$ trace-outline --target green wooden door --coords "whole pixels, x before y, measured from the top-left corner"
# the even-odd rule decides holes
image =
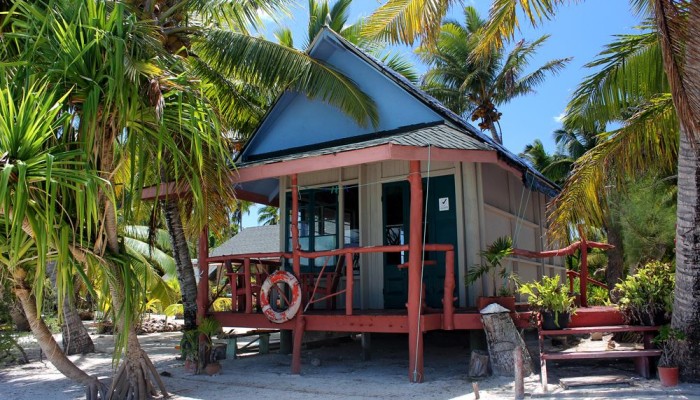
[[[382,188],[384,245],[400,245],[408,243],[410,201],[409,196],[410,192],[408,181],[395,182],[385,183]],[[408,261],[408,252],[384,253],[384,284],[383,288],[384,308],[389,309],[401,309],[405,308],[407,297],[408,277],[406,268],[400,270],[397,266]]]
[[[427,205],[425,225],[427,243],[452,244],[457,250],[457,230],[454,176],[449,175],[430,178],[430,185],[424,177],[423,182],[424,203],[427,192]],[[407,244],[409,231],[410,189],[407,181],[387,183],[383,185],[383,212],[384,244]],[[398,269],[397,265],[408,262],[408,252],[388,254],[384,255],[384,304],[387,309],[406,308],[408,283],[407,269]],[[442,300],[444,291],[445,259],[445,252],[426,252],[425,257],[426,261],[435,261],[426,264],[424,271],[424,281],[426,289],[426,304],[433,308],[442,308]],[[457,276],[457,260],[455,255],[455,276]]]

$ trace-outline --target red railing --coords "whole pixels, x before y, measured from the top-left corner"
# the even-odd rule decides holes
[[[571,270],[567,270],[567,274],[569,282],[569,291],[570,293],[574,293],[574,281],[576,277],[580,277],[581,273]],[[603,288],[607,290],[609,289],[607,285],[597,280],[596,280],[589,277],[588,276],[587,281],[595,285]]]
[[[354,279],[354,257],[360,254],[401,252],[410,250],[408,245],[376,246],[346,248],[323,251],[306,252],[301,250],[298,257],[312,259],[327,257],[321,270],[318,274],[305,273],[304,275],[315,275],[313,291],[309,292],[306,278],[302,280],[302,292],[312,294],[308,297],[307,304],[301,304],[304,308],[308,305],[336,297],[345,293],[345,315],[353,315]],[[229,265],[233,262],[242,264],[243,272],[230,271],[226,274],[229,278],[227,284],[231,286],[232,296],[232,310],[236,309],[237,296],[244,296],[245,302],[245,313],[252,313],[253,295],[255,291],[259,291],[260,279],[273,271],[268,269],[261,273],[252,274],[251,269],[251,260],[265,263],[273,267],[278,266],[282,263],[271,259],[292,259],[292,253],[262,253],[211,257],[206,260],[210,263],[221,263]],[[425,244],[424,251],[445,252],[446,256],[445,261],[444,295],[443,299],[444,329],[454,329],[454,295],[455,283],[454,264],[455,256],[453,246],[448,244]],[[326,271],[328,260],[333,256],[344,257],[345,266],[343,274],[346,279],[345,288],[328,293],[317,299],[313,298]],[[243,280],[243,292],[239,293],[236,285],[241,276]],[[426,261],[425,266],[430,265]],[[256,278],[254,283],[252,277]]]

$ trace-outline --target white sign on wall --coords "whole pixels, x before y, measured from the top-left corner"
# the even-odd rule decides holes
[[[449,211],[449,198],[447,197],[442,197],[444,198],[439,198],[439,211]]]

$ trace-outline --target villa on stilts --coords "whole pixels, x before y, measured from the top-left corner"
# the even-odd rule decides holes
[[[544,253],[545,258],[529,258],[546,250],[546,205],[559,189],[531,166],[403,78],[326,27],[312,42],[308,54],[346,75],[375,101],[379,115],[378,127],[362,127],[332,105],[289,90],[281,95],[239,153],[231,179],[239,199],[280,207],[281,215],[278,231],[280,247],[277,251],[209,256],[207,232],[203,232],[199,245],[200,276],[207,277],[209,265],[220,265],[231,295],[232,311],[212,312],[207,279],[199,279],[199,313],[215,317],[223,326],[278,329],[292,333],[292,373],[300,373],[304,332],[318,331],[361,333],[403,333],[409,336],[408,380],[419,383],[423,378],[423,333],[435,330],[482,330],[481,320],[476,305],[476,297],[494,295],[489,277],[467,286],[466,277],[469,267],[482,262],[479,253],[498,237],[511,236],[516,247],[532,253],[507,258],[507,267],[525,281],[566,273],[562,255]],[[166,190],[146,189],[143,197],[168,194]],[[526,326],[528,313],[521,313],[515,325]],[[618,315],[611,315],[609,324],[620,323]],[[585,324],[586,313],[579,313],[579,324]]]

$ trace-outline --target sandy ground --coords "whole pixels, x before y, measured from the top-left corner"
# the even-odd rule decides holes
[[[176,361],[179,333],[163,333],[140,336],[141,342],[159,371],[167,371],[171,376],[162,378],[174,399],[226,399],[230,398],[289,399],[475,399],[471,381],[467,376],[469,351],[467,334],[463,332],[446,333],[437,332],[426,335],[425,356],[425,382],[421,384],[408,383],[407,339],[400,335],[372,335],[373,352],[371,361],[360,361],[360,341],[348,340],[341,343],[335,342],[305,349],[302,355],[302,372],[301,376],[290,374],[291,356],[273,353],[266,355],[252,355],[233,360],[223,360],[221,374],[214,376],[192,375],[184,370],[182,361]],[[541,393],[538,374],[526,378],[526,397],[566,399],[598,399],[617,398],[640,399],[700,399],[700,384],[684,384],[670,389],[661,387],[658,381],[635,377],[631,364],[594,361],[588,363],[577,361],[550,367],[550,382],[548,395]],[[33,363],[8,367],[0,370],[0,399],[45,399],[58,400],[83,398],[83,389],[64,378],[50,363],[37,361],[38,352],[30,341],[24,340]],[[85,356],[71,356],[75,363],[91,373],[107,378],[112,370],[112,336],[94,336],[98,353]],[[632,384],[591,387],[564,390],[557,385],[557,376],[591,375],[594,370],[600,374],[613,374],[633,377]],[[481,399],[496,399],[513,398],[513,378],[492,377],[478,382]]]

